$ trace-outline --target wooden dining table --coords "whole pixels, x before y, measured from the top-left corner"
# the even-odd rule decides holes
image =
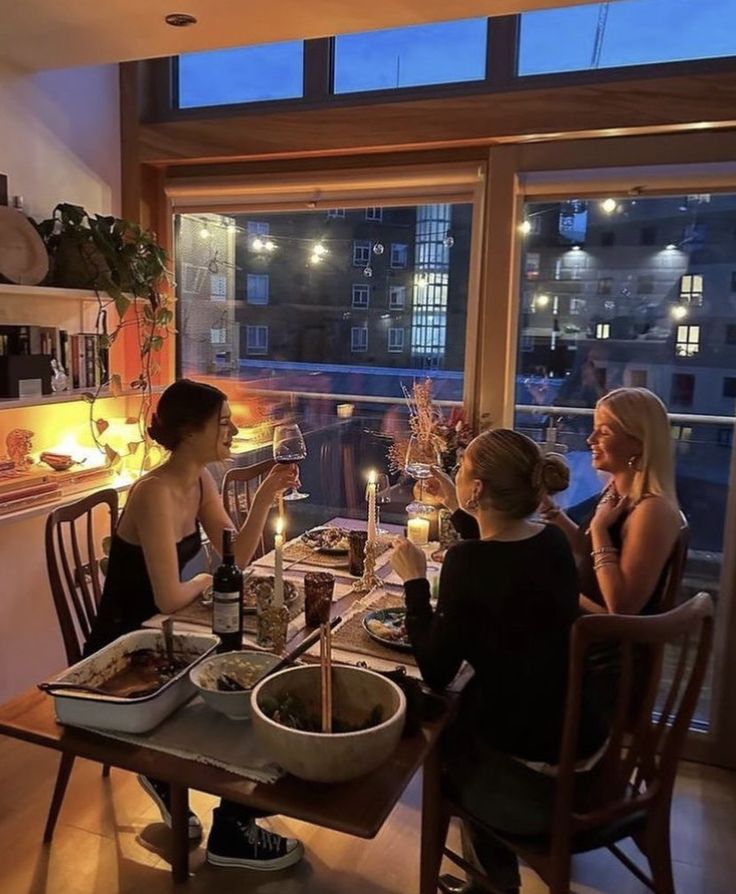
[[[192,789],[228,799],[266,813],[283,815],[362,838],[372,838],[377,834],[418,769],[423,768],[420,862],[420,894],[434,894],[437,870],[444,842],[437,841],[435,832],[440,804],[440,768],[438,744],[443,731],[452,717],[458,688],[435,700],[436,711],[431,719],[423,719],[417,734],[403,737],[390,759],[369,775],[352,781],[333,784],[311,783],[286,775],[271,783],[254,783],[227,770],[205,764],[195,759],[162,753],[141,742],[131,743],[106,735],[57,723],[51,698],[33,687],[0,706],[0,734],[137,773],[151,775],[171,784],[172,814],[172,872],[175,882],[183,882],[189,877],[188,790]],[[346,611],[361,593],[352,593],[333,604],[333,615]],[[289,645],[296,645],[306,633],[299,631]],[[365,659],[365,655],[356,655],[356,660]]]

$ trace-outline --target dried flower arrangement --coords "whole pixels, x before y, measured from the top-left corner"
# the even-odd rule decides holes
[[[412,448],[414,460],[435,465],[439,463],[446,472],[453,473],[460,460],[463,452],[474,436],[472,428],[465,422],[462,409],[453,407],[446,420],[440,408],[434,404],[432,396],[432,381],[428,378],[413,384],[411,392],[402,385],[409,410],[409,436],[405,438],[394,438],[387,451],[390,471],[404,470],[411,437],[416,438]]]

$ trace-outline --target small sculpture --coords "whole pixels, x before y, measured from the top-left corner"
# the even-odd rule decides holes
[[[68,377],[64,370],[63,366],[53,357],[50,362],[52,371],[51,384],[52,390],[56,393],[67,390],[69,386]]]
[[[12,429],[6,437],[7,456],[14,464],[16,470],[22,472],[26,471],[32,466],[33,461],[29,454],[33,448],[31,440],[34,434],[33,432],[25,429]]]

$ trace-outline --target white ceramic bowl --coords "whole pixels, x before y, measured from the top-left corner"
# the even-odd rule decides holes
[[[381,705],[384,719],[380,724],[369,729],[352,732],[327,734],[292,729],[273,720],[264,713],[261,706],[288,693],[300,698],[311,714],[320,717],[320,665],[306,665],[283,670],[262,681],[253,690],[251,701],[253,726],[258,740],[271,759],[293,775],[309,781],[336,782],[352,779],[369,773],[387,760],[397,746],[403,730],[406,708],[405,696],[401,689],[389,679],[369,670],[343,665],[333,667],[333,714],[346,722],[358,724],[365,721],[373,706]]]
[[[216,688],[216,680],[223,673],[246,682],[246,674],[250,669],[244,665],[257,669],[257,678],[274,666],[281,659],[277,655],[265,652],[241,650],[213,655],[191,670],[190,679],[204,700],[209,706],[231,718],[241,720],[250,718],[252,686],[242,691],[221,691]]]

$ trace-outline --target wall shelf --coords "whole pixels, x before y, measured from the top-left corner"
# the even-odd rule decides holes
[[[70,289],[45,286],[31,286],[0,283],[0,300],[8,297],[31,298],[41,298],[62,301],[90,302],[97,303],[98,299],[97,295],[94,291],[75,289]],[[100,298],[104,304],[112,300],[106,293],[100,293]]]
[[[82,395],[86,393],[95,393],[95,388],[83,388],[81,389],[73,389],[62,392],[43,395],[37,395],[20,398],[8,398],[0,399],[0,410],[17,409],[33,407],[40,407],[51,404],[70,403],[82,400]],[[140,390],[132,389],[124,389],[115,397],[104,388],[97,398],[98,400],[111,399],[140,395]],[[164,390],[163,386],[155,386],[151,389],[153,394],[159,394]]]

